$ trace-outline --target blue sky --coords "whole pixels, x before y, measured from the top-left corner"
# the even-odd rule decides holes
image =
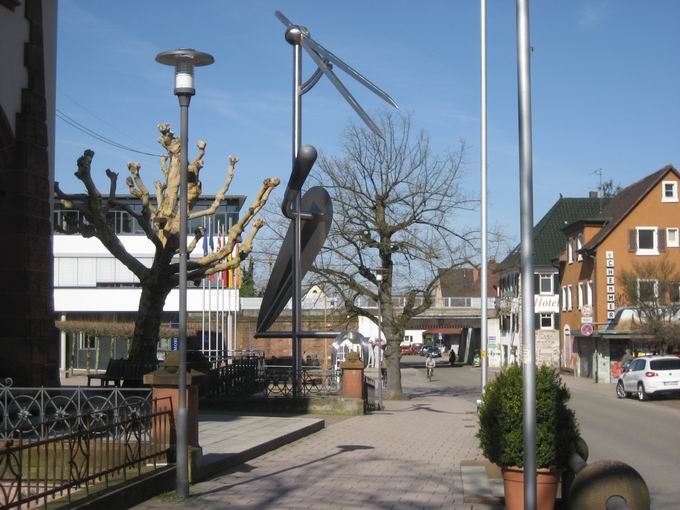
[[[238,154],[241,159],[231,193],[252,196],[265,176],[279,176],[285,182],[290,172],[291,128],[291,47],[283,40],[284,28],[272,13],[279,8],[293,21],[308,26],[313,37],[390,93],[418,127],[429,132],[435,151],[455,150],[461,137],[469,145],[464,176],[467,192],[479,196],[479,1],[406,1],[227,1],[165,2],[59,0],[57,108],[84,125],[120,143],[155,154],[158,122],[178,123],[177,99],[172,95],[173,70],[153,61],[159,51],[189,46],[215,55],[215,65],[195,71],[197,92],[190,109],[190,142],[203,138],[209,143],[202,176],[204,193],[214,193],[223,181],[227,154]],[[540,218],[559,196],[584,196],[598,185],[594,170],[601,168],[605,177],[625,186],[668,163],[680,164],[680,47],[675,36],[680,15],[680,1],[582,0],[555,2],[533,0],[531,14],[535,217]],[[489,220],[517,240],[519,233],[518,160],[515,16],[514,1],[488,0]],[[142,162],[142,174],[150,188],[160,174],[156,158],[118,150],[91,138],[57,120],[56,176],[65,191],[81,190],[73,174],[77,157],[88,147],[95,151],[94,169],[103,190],[107,186],[103,171],[110,167],[125,177],[127,161]],[[325,154],[339,154],[343,128],[358,119],[325,78],[303,100],[303,143],[312,143]],[[343,81],[370,113],[384,107],[381,101],[348,78]],[[313,71],[313,63],[305,57],[305,77]],[[469,225],[478,220],[475,215],[460,218]]]

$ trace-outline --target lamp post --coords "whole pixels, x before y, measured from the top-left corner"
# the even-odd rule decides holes
[[[187,343],[186,338],[187,326],[186,322],[187,310],[187,226],[188,210],[187,203],[188,141],[188,110],[191,98],[195,93],[193,74],[194,67],[205,66],[213,63],[214,59],[211,55],[186,48],[160,52],[155,58],[158,63],[175,67],[175,79],[174,94],[178,97],[180,109],[180,158],[180,195],[179,202],[180,212],[179,253],[180,257],[179,270],[180,275],[179,282],[179,355],[178,408],[176,428],[176,492],[179,497],[187,498],[189,494],[188,465],[188,420],[186,390],[186,378],[187,366],[186,359]]]

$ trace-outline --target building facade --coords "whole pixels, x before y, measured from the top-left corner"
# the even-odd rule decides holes
[[[56,201],[53,217],[55,231],[53,250],[54,284],[54,309],[60,321],[61,337],[59,344],[61,370],[105,368],[111,357],[123,357],[127,354],[129,334],[122,330],[120,336],[91,333],[107,329],[97,324],[132,323],[137,313],[141,290],[138,278],[108,251],[98,239],[60,233],[79,223],[78,211],[64,208]],[[208,352],[221,351],[229,335],[233,336],[235,316],[240,304],[238,289],[217,277],[199,282],[188,282],[187,307],[192,333],[199,335],[199,345],[194,347]],[[148,267],[152,264],[155,249],[135,220],[124,211],[112,209],[107,216],[120,241],[128,252]],[[226,230],[238,220],[240,210],[245,200],[244,196],[226,196],[215,215],[210,216],[206,239],[213,237],[213,245],[218,244],[217,233]],[[163,322],[169,326],[178,323],[179,289],[172,289],[165,302]],[[130,196],[120,196],[116,198],[135,210],[142,210],[139,200]],[[207,208],[214,201],[214,196],[202,196],[195,206],[196,210]],[[205,221],[201,218],[190,221],[189,232],[193,230]],[[193,257],[203,256],[204,248],[200,243],[192,253]],[[162,350],[172,348],[166,337]]]
[[[0,0],[0,60],[2,67],[0,82],[0,212],[4,227],[4,242],[10,248],[0,251],[0,301],[4,304],[0,308],[0,346],[6,355],[0,356],[0,378],[11,377],[15,386],[58,385],[57,350],[58,333],[54,325],[52,293],[51,232],[51,201],[54,170],[54,137],[56,61],[57,2],[49,0]]]
[[[598,197],[596,193],[591,193],[588,198],[571,198],[561,197],[536,225],[533,232],[534,240],[534,326],[536,342],[536,357],[538,363],[558,367],[565,355],[560,349],[560,309],[559,270],[554,260],[563,250],[567,238],[562,231],[563,226],[569,224],[584,216],[598,214],[604,207],[608,201]],[[520,246],[518,244],[498,266],[498,310],[500,327],[499,342],[500,365],[504,365],[521,362],[522,344],[521,310]]]
[[[669,165],[620,191],[597,216],[584,216],[563,228],[566,239],[559,259],[561,304],[561,343],[564,353],[563,366],[584,377],[592,378],[599,382],[609,382],[616,377],[616,366],[625,349],[630,348],[638,352],[648,352],[650,340],[644,340],[631,331],[623,332],[613,326],[619,310],[633,304],[625,301],[620,278],[623,271],[633,271],[639,263],[656,262],[666,259],[680,269],[680,203],[678,199],[680,175],[676,169]],[[647,279],[638,279],[638,292],[654,292],[659,283]]]

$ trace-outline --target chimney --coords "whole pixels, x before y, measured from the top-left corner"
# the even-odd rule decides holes
[[[589,191],[589,198],[598,198],[598,191]]]

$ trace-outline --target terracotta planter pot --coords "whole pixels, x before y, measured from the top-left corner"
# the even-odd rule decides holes
[[[506,510],[524,510],[524,473],[522,468],[514,467],[502,467],[502,473],[504,482],[505,500],[505,506]],[[537,510],[554,510],[558,486],[560,481],[561,474],[561,470],[555,469],[540,469],[537,474]]]

